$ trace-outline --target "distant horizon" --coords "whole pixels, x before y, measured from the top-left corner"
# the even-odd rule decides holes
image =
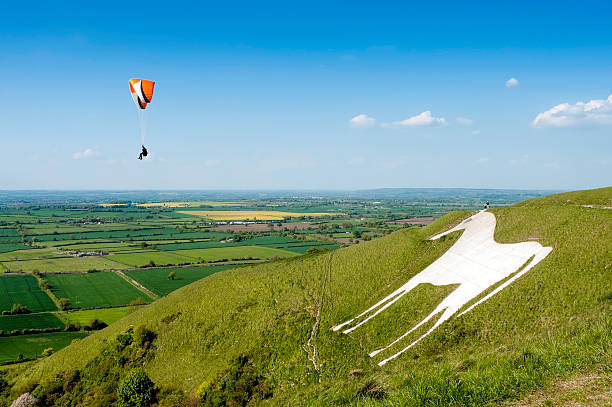
[[[377,200],[384,201],[392,200],[412,202],[439,202],[468,201],[475,203],[488,201],[501,203],[516,202],[566,191],[550,190],[458,188],[380,188],[378,189],[346,190],[268,190],[262,189],[240,190],[81,190],[0,190],[0,208],[4,205],[58,203],[90,203],[113,202],[118,203],[180,201],[204,201],[277,200]]]
[[[38,189],[0,189],[0,191],[7,192],[15,191],[22,192],[32,191],[65,192],[180,192],[223,191],[267,191],[296,191],[300,192],[317,191],[337,191],[342,192],[385,190],[485,190],[528,191],[551,191],[568,192],[574,189],[535,188],[516,188],[460,187],[375,187],[373,188],[282,188],[277,189],[273,188],[195,188],[173,189],[169,188],[165,189],[123,189],[119,188],[115,189],[60,189],[46,189],[42,188]],[[583,188],[586,189],[593,189],[606,188],[610,186],[604,186],[592,188]]]

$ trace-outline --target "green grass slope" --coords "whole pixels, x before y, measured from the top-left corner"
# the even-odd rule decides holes
[[[10,379],[11,389],[5,391],[5,400],[31,389],[49,404],[109,405],[115,403],[114,391],[122,377],[135,367],[143,367],[158,388],[157,397],[161,405],[195,405],[196,393],[203,405],[254,405],[263,400],[277,405],[326,405],[487,406],[521,398],[538,387],[577,373],[612,368],[610,360],[612,333],[612,210],[612,188],[553,195],[493,211],[497,217],[496,240],[505,243],[533,240],[554,248],[550,255],[523,277],[462,317],[454,316],[416,346],[381,368],[366,353],[396,338],[430,312],[454,287],[424,285],[348,336],[329,329],[372,305],[438,258],[459,238],[460,231],[431,242],[427,238],[454,225],[469,213],[451,213],[427,227],[403,230],[370,242],[334,251],[219,272],[174,292],[29,367]],[[132,345],[116,338],[136,326]],[[155,333],[155,339],[140,340],[143,325]],[[71,378],[69,387],[54,386]]]

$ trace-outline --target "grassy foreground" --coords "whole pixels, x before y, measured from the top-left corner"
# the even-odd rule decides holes
[[[442,255],[456,241],[460,232],[432,242],[426,238],[455,224],[469,213],[456,211],[425,227],[399,231],[385,237],[345,249],[219,272],[178,290],[33,365],[5,373],[9,384],[3,394],[5,405],[24,391],[31,391],[51,404],[107,405],[115,403],[117,383],[132,369],[141,365],[158,388],[157,397],[161,405],[224,405],[256,404],[264,400],[277,405],[325,405],[488,406],[519,399],[535,389],[576,374],[612,368],[612,210],[612,188],[582,191],[531,200],[508,208],[492,210],[498,219],[495,240],[506,243],[534,240],[553,248],[551,254],[521,279],[462,317],[453,317],[422,342],[382,368],[366,353],[399,336],[431,310],[453,287],[421,286],[376,318],[348,336],[329,329],[373,304]],[[153,331],[148,340],[137,340],[126,346],[122,339],[132,326],[135,332]],[[70,386],[58,386],[69,378]]]

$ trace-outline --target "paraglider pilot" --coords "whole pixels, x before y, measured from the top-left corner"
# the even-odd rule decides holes
[[[148,155],[147,149],[146,149],[144,145],[142,145],[142,150],[140,154],[139,155],[138,159],[141,160]]]

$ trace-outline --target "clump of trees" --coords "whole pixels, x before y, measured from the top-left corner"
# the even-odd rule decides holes
[[[108,326],[106,323],[96,318],[93,318],[88,324],[83,327],[85,331],[101,330],[102,329]]]
[[[27,306],[20,304],[13,304],[11,308],[11,310],[6,310],[2,311],[2,315],[11,315],[28,314],[32,312],[32,311],[27,308]]]

